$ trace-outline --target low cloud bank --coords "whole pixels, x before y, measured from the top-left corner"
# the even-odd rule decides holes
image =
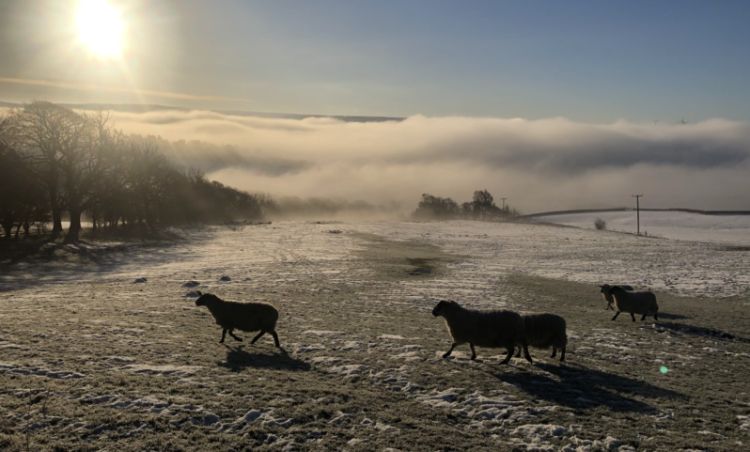
[[[750,124],[719,119],[692,124],[641,124],[622,121],[609,124],[580,123],[561,118],[535,120],[461,117],[410,117],[400,121],[356,122],[316,117],[294,119],[222,114],[214,112],[161,110],[143,113],[111,112],[113,124],[126,132],[144,135],[157,135],[176,143],[169,148],[175,160],[203,169],[212,178],[245,190],[269,193],[276,196],[325,197],[382,204],[399,203],[413,209],[423,192],[467,201],[474,190],[486,188],[497,197],[508,197],[511,204],[525,213],[542,210],[630,205],[632,193],[644,193],[645,206],[738,209],[750,209]]]

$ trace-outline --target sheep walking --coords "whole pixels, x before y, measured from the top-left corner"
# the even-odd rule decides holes
[[[504,347],[507,351],[507,356],[501,363],[506,364],[510,361],[516,345],[521,344],[524,349],[526,359],[530,362],[532,361],[523,338],[523,320],[519,314],[511,311],[488,311],[484,312],[466,309],[454,301],[443,300],[436,305],[431,313],[435,316],[442,316],[453,339],[450,349],[444,354],[443,358],[449,357],[456,346],[466,343],[470,345],[472,361],[476,358],[475,346],[488,347]]]
[[[276,347],[281,348],[278,336],[275,330],[278,317],[278,312],[275,307],[264,303],[242,303],[225,301],[214,295],[197,292],[199,297],[196,301],[196,306],[206,306],[215,319],[217,324],[223,328],[221,340],[218,342],[223,343],[227,333],[238,342],[243,340],[234,334],[234,329],[250,332],[261,331],[252,339],[251,344],[255,343],[263,334],[268,333],[272,335]]]
[[[651,291],[637,292],[630,292],[618,286],[611,286],[608,291],[614,299],[614,304],[616,312],[612,319],[615,320],[621,312],[629,312],[634,323],[635,321],[635,314],[642,314],[641,321],[645,320],[647,315],[653,315],[655,320],[658,320],[658,306],[655,295]]]
[[[555,358],[558,348],[561,352],[560,359],[562,363],[565,359],[565,353],[567,344],[566,323],[564,318],[554,314],[545,313],[543,314],[531,314],[522,316],[524,324],[524,337],[526,345],[542,349],[552,348],[552,353],[551,358]],[[520,357],[521,349],[519,346],[515,357]],[[529,353],[526,349],[525,353]]]
[[[607,300],[607,305],[605,309],[614,310],[613,303],[614,305],[614,300],[611,293],[611,288],[616,286],[610,286],[609,284],[605,284],[600,286],[601,292],[606,302]],[[618,285],[618,287],[628,291],[632,291],[635,289],[628,285]]]

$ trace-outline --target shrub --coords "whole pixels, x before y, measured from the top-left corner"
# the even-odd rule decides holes
[[[598,218],[594,221],[594,225],[597,230],[605,230],[606,228],[606,221],[600,218]]]

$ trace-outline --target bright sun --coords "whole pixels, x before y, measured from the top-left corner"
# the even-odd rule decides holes
[[[106,0],[80,0],[76,14],[76,24],[80,41],[93,55],[101,59],[116,59],[122,55],[124,43],[124,24],[120,12]]]

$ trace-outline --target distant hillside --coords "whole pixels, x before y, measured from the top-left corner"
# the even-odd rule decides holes
[[[401,117],[354,115],[337,115],[311,114],[285,113],[262,112],[233,110],[208,110],[222,114],[240,116],[249,116],[273,118],[286,119],[301,119],[317,117],[331,118],[346,122],[373,122],[400,121],[405,119]],[[96,111],[105,110],[142,113],[153,111],[173,110],[182,111],[189,111],[193,109],[179,107],[155,104],[111,104],[89,103],[61,103],[61,105],[71,109]],[[14,108],[23,106],[23,103],[17,103],[4,101],[0,101],[0,107]]]
[[[704,215],[750,215],[750,210],[706,210],[683,208],[641,208],[640,211],[645,212],[680,212]],[[541,212],[523,215],[519,218],[531,218],[544,216],[565,215],[576,214],[597,213],[612,212],[635,211],[635,208],[623,207],[615,208],[593,209],[583,209],[565,210]]]

